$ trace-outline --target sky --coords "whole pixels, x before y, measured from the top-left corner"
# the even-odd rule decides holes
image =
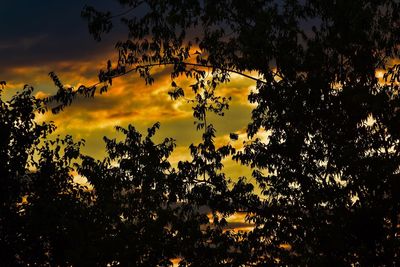
[[[3,95],[8,98],[27,84],[34,86],[36,97],[43,97],[55,92],[55,87],[47,74],[54,70],[64,84],[76,87],[81,84],[88,85],[96,83],[98,71],[106,66],[107,59],[115,59],[116,53],[114,46],[118,40],[126,40],[128,31],[119,24],[110,34],[103,37],[101,42],[97,42],[89,34],[86,21],[79,16],[84,5],[91,5],[101,10],[109,10],[118,13],[123,9],[113,0],[102,1],[88,0],[60,0],[56,1],[38,0],[0,1],[0,31],[2,35],[0,41],[0,80],[8,81]],[[83,153],[99,159],[105,156],[104,136],[111,138],[119,137],[114,128],[116,124],[125,127],[130,123],[143,133],[156,122],[161,122],[161,128],[156,137],[157,142],[168,136],[176,140],[177,146],[171,158],[172,163],[176,163],[180,160],[190,159],[188,146],[192,143],[196,144],[200,141],[201,133],[196,131],[192,114],[191,105],[185,102],[171,100],[167,93],[171,88],[171,80],[168,68],[153,69],[155,76],[155,83],[149,87],[135,74],[115,79],[113,85],[107,93],[92,99],[78,99],[61,113],[56,115],[46,114],[38,119],[45,121],[54,121],[58,129],[55,133],[62,136],[70,134],[76,139],[86,139],[86,146],[82,149]],[[235,147],[239,149],[246,137],[245,129],[250,120],[252,107],[247,100],[248,93],[255,88],[255,81],[234,74],[230,83],[218,89],[218,94],[232,97],[230,108],[223,118],[212,116],[208,117],[217,130],[216,145],[224,145],[230,142]],[[251,177],[251,170],[227,159],[224,171],[234,180],[241,176]],[[239,141],[229,140],[229,133],[239,133]],[[181,84],[189,84],[186,80]]]

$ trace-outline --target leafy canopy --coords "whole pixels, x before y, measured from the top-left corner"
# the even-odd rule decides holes
[[[316,0],[302,1],[173,1],[118,1],[129,11],[140,7],[144,12],[140,15],[127,13],[114,15],[87,8],[82,13],[88,20],[90,32],[99,40],[104,28],[110,29],[118,17],[127,26],[128,40],[115,44],[119,57],[114,67],[100,72],[100,82],[108,83],[115,77],[136,71],[149,82],[151,78],[151,68],[158,65],[172,65],[171,77],[189,76],[205,67],[212,69],[212,80],[225,83],[231,72],[245,74],[248,70],[258,74],[256,90],[249,95],[249,102],[256,104],[247,132],[250,138],[260,131],[268,131],[268,140],[254,140],[233,158],[254,168],[253,176],[263,190],[264,200],[260,206],[254,206],[251,217],[256,226],[248,238],[253,264],[355,265],[393,265],[398,262],[399,240],[399,181],[398,88],[399,67],[393,64],[399,55],[399,1],[320,1]],[[388,68],[384,82],[376,77],[375,70]],[[174,90],[173,96],[183,96],[182,90]],[[197,78],[191,89],[197,89]]]

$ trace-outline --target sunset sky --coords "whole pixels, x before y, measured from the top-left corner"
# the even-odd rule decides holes
[[[86,21],[80,17],[80,13],[85,4],[95,6],[101,10],[110,10],[116,12],[122,9],[112,1],[79,0],[69,1],[53,1],[48,0],[38,1],[24,0],[20,1],[2,1],[0,5],[0,31],[2,35],[0,40],[1,74],[0,79],[8,82],[4,94],[8,98],[27,83],[35,88],[36,96],[41,97],[54,93],[55,87],[47,74],[54,70],[64,84],[76,87],[82,84],[89,86],[97,82],[97,74],[100,69],[105,67],[107,60],[115,58],[116,54],[114,48],[116,41],[127,39],[127,31],[115,21],[116,27],[112,33],[105,36],[101,42],[96,42],[88,33]],[[55,134],[61,135],[72,134],[75,139],[86,139],[86,144],[82,153],[101,159],[105,154],[102,136],[119,137],[114,129],[115,125],[126,126],[131,123],[144,134],[147,127],[158,121],[161,123],[161,129],[156,137],[159,141],[167,136],[176,139],[177,146],[171,158],[172,163],[189,158],[188,146],[192,143],[199,143],[201,133],[196,131],[192,114],[191,105],[183,101],[172,101],[167,93],[171,88],[171,80],[168,68],[153,69],[155,83],[149,87],[135,74],[115,79],[109,92],[93,99],[78,99],[63,112],[57,115],[46,114],[40,120],[53,120],[58,128]],[[248,93],[255,88],[255,81],[233,74],[231,82],[224,87],[219,88],[218,94],[232,97],[230,108],[226,113],[224,118],[210,117],[217,130],[217,146],[230,142],[238,149],[246,138],[245,130],[251,115],[251,106],[247,100]],[[249,168],[242,167],[228,159],[225,163],[225,172],[234,180],[241,176],[251,177]],[[233,142],[228,139],[231,132],[239,134],[239,140]],[[181,83],[188,84],[188,80]]]

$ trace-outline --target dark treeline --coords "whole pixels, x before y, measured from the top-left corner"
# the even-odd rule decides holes
[[[399,94],[400,68],[396,63],[399,58],[400,32],[400,2],[393,0],[371,1],[281,0],[218,1],[180,0],[118,0],[126,12],[115,14],[86,6],[81,15],[88,21],[89,32],[98,40],[119,21],[127,26],[127,39],[116,44],[118,62],[110,62],[99,72],[99,84],[75,88],[65,87],[54,73],[49,74],[59,91],[47,99],[36,99],[28,86],[10,100],[0,102],[0,236],[1,266],[171,266],[171,259],[180,258],[180,266],[397,266],[400,261],[400,98]],[[144,136],[132,126],[116,128],[125,136],[122,141],[105,138],[107,157],[100,161],[79,153],[84,140],[76,142],[70,137],[48,139],[55,128],[51,123],[37,124],[35,114],[48,111],[61,112],[78,97],[91,97],[108,90],[117,77],[137,73],[149,84],[153,84],[152,69],[164,65],[171,66],[171,99],[183,99],[191,104],[197,130],[203,133],[202,141],[189,147],[193,159],[172,166],[168,159],[174,148],[174,140],[167,138],[159,144],[151,140],[159,126],[157,122]],[[255,105],[247,130],[248,140],[240,152],[229,145],[216,147],[214,141],[216,130],[207,120],[207,114],[212,113],[222,116],[229,107],[229,97],[219,95],[218,87],[229,82],[231,72],[255,80],[256,88],[247,99]],[[228,156],[253,169],[253,177],[262,193],[256,196],[253,186],[243,178],[234,183],[224,174],[222,160]],[[248,232],[226,231],[226,217],[242,211],[255,228]],[[73,170],[88,179],[87,186],[73,183]],[[190,88],[180,88],[177,77],[191,80]],[[268,137],[265,141],[255,138],[258,131],[267,131]],[[381,81],[375,76],[378,69],[386,73]],[[257,78],[247,75],[248,71],[259,74]]]

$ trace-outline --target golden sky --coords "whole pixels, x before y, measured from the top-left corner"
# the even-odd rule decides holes
[[[44,121],[53,121],[57,127],[55,135],[62,135],[70,134],[76,139],[86,139],[86,145],[81,152],[100,159],[105,156],[105,147],[102,137],[120,137],[113,128],[117,125],[126,127],[130,123],[145,134],[148,127],[157,122],[161,122],[161,127],[155,138],[157,142],[167,137],[175,138],[177,146],[171,158],[172,163],[176,163],[180,160],[190,159],[188,146],[192,143],[197,144],[201,137],[201,132],[197,131],[192,114],[191,105],[184,100],[172,100],[168,94],[171,87],[170,69],[165,67],[159,67],[152,70],[155,80],[154,85],[147,85],[136,73],[131,73],[126,76],[115,79],[108,92],[91,98],[77,98],[72,105],[59,114],[55,115],[48,113],[38,118]],[[74,60],[53,63],[49,65],[35,66],[26,65],[7,69],[8,85],[4,92],[7,98],[22,88],[25,82],[35,87],[36,97],[43,97],[55,92],[55,87],[46,73],[54,70],[64,84],[77,87],[81,84],[90,85],[97,82],[97,73],[105,64],[108,58],[113,58],[115,52],[111,50],[108,54],[102,54],[84,61]],[[233,74],[229,83],[218,88],[217,94],[223,96],[231,96],[230,109],[225,112],[225,116],[221,117],[209,114],[208,121],[214,124],[217,131],[216,145],[224,145],[230,143],[238,149],[246,138],[246,127],[250,120],[252,107],[247,100],[247,96],[251,90],[255,90],[255,81]],[[234,180],[241,176],[251,177],[250,170],[230,160],[225,160],[225,172]],[[239,140],[233,142],[229,138],[230,133],[239,133]],[[182,79],[177,84],[189,85],[190,81]],[[190,88],[185,88],[185,93],[190,93]]]

